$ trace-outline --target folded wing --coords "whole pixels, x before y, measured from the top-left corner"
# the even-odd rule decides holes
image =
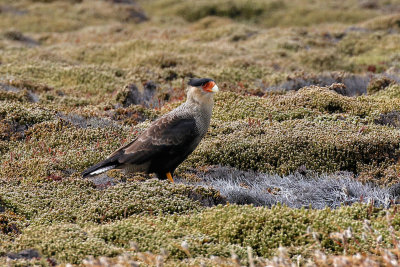
[[[93,175],[115,168],[128,165],[140,165],[153,162],[163,158],[164,160],[158,164],[168,164],[168,162],[182,162],[193,150],[193,144],[199,135],[198,132],[195,119],[192,117],[167,116],[161,118],[156,121],[144,132],[136,139],[112,153],[107,159],[89,168],[82,173],[83,177]]]

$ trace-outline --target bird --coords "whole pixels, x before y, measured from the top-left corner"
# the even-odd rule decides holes
[[[115,151],[104,160],[90,167],[82,172],[82,176],[86,177],[98,175],[112,169],[119,169],[129,173],[140,172],[151,173],[155,173],[159,179],[174,182],[172,176],[175,170],[195,149],[206,134],[210,124],[214,102],[213,97],[219,90],[214,80],[209,78],[192,78],[188,81],[187,94],[187,98],[185,102],[175,109],[157,119],[142,133],[129,143],[121,147]]]

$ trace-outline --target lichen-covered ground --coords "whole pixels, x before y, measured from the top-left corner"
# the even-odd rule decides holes
[[[315,264],[322,267],[333,264],[373,266],[399,264],[400,216],[398,206],[400,175],[400,0],[311,1],[307,0],[150,0],[63,0],[0,0],[0,265],[32,265],[81,264],[90,266],[127,265],[215,266]],[[82,179],[80,172],[103,158],[146,128],[152,120],[178,106],[185,98],[185,85],[189,77],[212,77],[223,91],[216,94],[214,112],[209,132],[196,150],[177,170],[175,185],[143,174],[127,175],[113,171],[99,179]]]

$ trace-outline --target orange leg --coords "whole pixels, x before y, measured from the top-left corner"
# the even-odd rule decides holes
[[[169,181],[173,183],[174,183],[174,181],[170,172],[169,171],[166,175]]]

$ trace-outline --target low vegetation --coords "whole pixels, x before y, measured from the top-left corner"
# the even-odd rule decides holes
[[[225,0],[217,4],[213,1],[154,0],[150,1],[82,0],[5,0],[0,2],[0,130],[0,265],[31,265],[80,264],[88,266],[105,266],[113,264],[183,266],[228,266],[255,265],[288,266],[292,264],[326,266],[334,264],[374,266],[396,264],[399,260],[398,240],[400,227],[398,209],[400,173],[400,55],[400,1],[296,1]],[[210,129],[198,148],[175,172],[175,185],[144,174],[125,175],[115,170],[95,179],[82,179],[80,172],[136,137],[155,119],[185,101],[185,85],[189,77],[212,77],[223,92],[215,95],[215,104]]]

